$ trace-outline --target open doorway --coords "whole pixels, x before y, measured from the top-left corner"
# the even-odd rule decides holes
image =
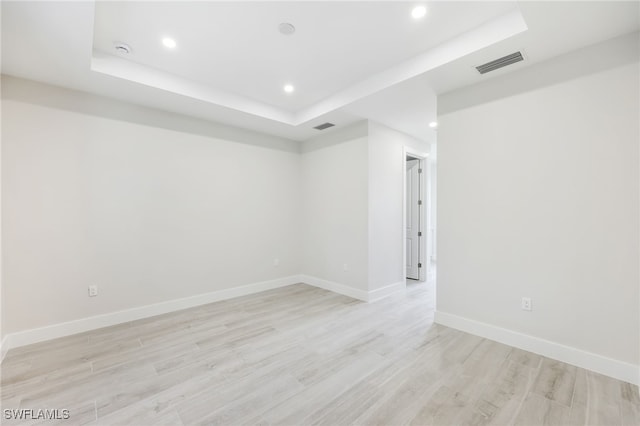
[[[403,214],[404,220],[403,234],[404,244],[404,252],[405,278],[420,281],[426,281],[430,274],[429,236],[430,199],[429,194],[429,171],[428,154],[424,153],[414,152],[405,147],[404,157],[405,165]]]

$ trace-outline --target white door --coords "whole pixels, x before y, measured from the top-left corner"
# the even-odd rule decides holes
[[[420,244],[419,240],[420,224],[420,178],[419,174],[420,164],[419,160],[408,160],[406,163],[406,212],[407,216],[406,221],[406,277],[412,279],[419,279],[419,272]]]

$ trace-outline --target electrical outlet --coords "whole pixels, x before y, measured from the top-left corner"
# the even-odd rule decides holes
[[[276,257],[273,261],[273,267],[278,267],[279,265],[279,259],[277,258]]]
[[[531,298],[527,297],[522,297],[521,304],[521,306],[522,310],[531,311],[532,309],[532,303]]]
[[[88,287],[88,293],[89,297],[94,297],[98,295],[98,287],[97,285],[93,285]]]

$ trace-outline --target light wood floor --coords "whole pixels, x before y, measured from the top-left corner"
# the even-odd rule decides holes
[[[339,425],[354,424],[401,425],[464,425],[468,424],[525,425],[561,424],[640,425],[640,398],[637,387],[508,346],[433,324],[433,290],[432,284],[410,283],[408,291],[370,305],[302,284],[11,350],[2,365],[2,408],[54,408],[70,410],[71,419],[60,423],[75,425],[86,424],[173,425],[210,424]]]

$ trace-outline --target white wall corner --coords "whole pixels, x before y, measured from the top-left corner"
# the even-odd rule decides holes
[[[436,311],[435,316],[435,322],[439,324],[498,342],[531,352],[605,375],[620,380],[640,386],[640,366],[609,358],[579,349],[496,326],[452,314]]]
[[[343,295],[366,302],[375,302],[391,295],[399,291],[404,291],[406,288],[406,282],[404,281],[397,282],[374,290],[368,291],[358,289],[342,284],[336,282],[330,281],[307,275],[301,275],[300,278],[301,282],[309,285]]]
[[[368,292],[368,302],[374,302],[380,300],[389,296],[397,292],[406,290],[406,281],[401,281],[394,283]]]
[[[203,294],[134,308],[47,326],[31,329],[9,334],[2,340],[2,359],[9,349],[58,338],[141,319],[186,309],[193,307],[252,294],[300,283],[300,275],[294,275],[286,277],[225,289]]]
[[[369,293],[366,291],[335,282],[322,279],[307,275],[301,275],[300,278],[301,282],[309,285],[343,295],[356,299],[367,302],[369,301]]]

